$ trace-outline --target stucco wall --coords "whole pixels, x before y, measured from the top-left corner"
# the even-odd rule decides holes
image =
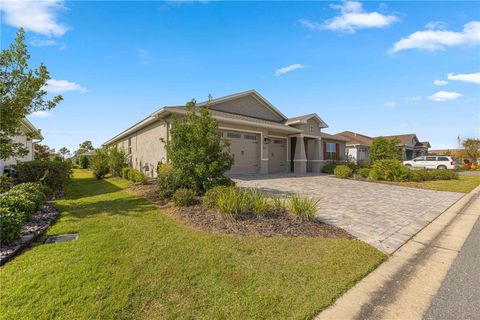
[[[296,128],[302,130],[304,134],[314,136],[320,136],[321,130],[321,129],[318,122],[314,119],[310,119],[306,121],[308,122],[306,123],[296,124],[291,126]],[[310,130],[311,128],[312,126],[312,130]]]
[[[33,159],[34,155],[33,148],[33,141],[25,136],[17,136],[11,139],[16,143],[20,143],[28,149],[28,154],[23,157],[16,157],[7,159],[3,161],[4,166],[11,165],[13,165],[17,163],[17,161],[21,162],[34,160]]]

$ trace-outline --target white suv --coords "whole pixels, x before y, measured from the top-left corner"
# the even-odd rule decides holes
[[[408,161],[404,161],[403,164],[408,167],[426,169],[448,169],[452,170],[456,168],[456,163],[454,159],[448,156],[421,156]]]

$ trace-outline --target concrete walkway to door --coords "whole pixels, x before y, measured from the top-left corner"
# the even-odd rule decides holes
[[[292,193],[298,193],[321,200],[319,204],[319,212],[317,216],[319,220],[342,228],[358,238],[374,246],[387,254],[391,254],[409,239],[464,195],[463,193],[445,192],[410,188],[384,184],[359,181],[338,179],[332,176],[313,174],[300,176],[291,174],[274,174],[272,175],[240,175],[232,176],[239,187],[256,187],[263,191],[277,194]]]

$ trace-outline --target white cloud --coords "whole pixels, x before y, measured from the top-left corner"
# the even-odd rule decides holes
[[[406,100],[409,101],[419,101],[423,98],[420,96],[413,96],[411,97],[406,97]]]
[[[385,102],[384,105],[386,107],[394,107],[396,106],[396,102]]]
[[[61,36],[68,30],[65,26],[57,22],[57,17],[58,11],[65,9],[63,0],[45,0],[39,1],[11,0],[9,1],[2,1],[1,11],[4,13],[3,18],[3,22],[14,27],[22,27],[26,29],[24,30],[50,36]]]
[[[448,83],[448,81],[442,80],[436,80],[432,83],[434,83],[434,85],[439,86],[446,86]]]
[[[431,21],[425,25],[425,28],[429,30],[446,30],[448,27],[449,26],[445,23],[440,21]]]
[[[28,42],[33,46],[39,47],[48,46],[57,46],[58,44],[55,40],[51,39],[45,39],[33,38]]]
[[[480,44],[480,21],[472,21],[464,25],[464,29],[459,32],[444,30],[432,30],[418,31],[413,33],[407,37],[396,42],[390,52],[395,53],[403,50],[412,49],[417,49],[431,51],[444,50],[448,47],[455,46],[461,46],[476,45]]]
[[[30,114],[31,117],[41,118],[45,118],[51,115],[50,114],[50,113],[46,111],[36,111]]]
[[[461,74],[448,73],[448,79],[450,80],[468,82],[478,84],[480,84],[480,71],[479,73]]]
[[[314,30],[321,29],[322,27],[322,25],[318,23],[310,21],[311,20],[302,19],[298,21],[299,23],[308,28]]]
[[[367,12],[363,10],[361,2],[351,1],[346,1],[339,5],[330,5],[331,8],[340,10],[340,15],[326,21],[322,27],[326,29],[350,33],[355,33],[358,29],[367,28],[383,28],[399,20],[397,17],[392,15],[385,15],[378,12]]]
[[[460,93],[454,92],[444,91],[440,91],[428,97],[427,98],[427,99],[438,102],[442,102],[450,100],[454,100],[460,98],[462,95]]]
[[[279,76],[295,70],[300,69],[307,68],[308,66],[300,64],[293,64],[291,65],[277,69],[274,75],[277,76]]]
[[[87,88],[83,87],[76,83],[68,81],[69,80],[61,80],[51,79],[47,81],[47,84],[43,89],[50,93],[61,93],[69,91],[78,91],[82,93],[88,92]]]

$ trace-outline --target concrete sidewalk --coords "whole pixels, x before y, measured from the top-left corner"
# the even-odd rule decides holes
[[[335,304],[318,315],[316,319],[422,319],[431,304],[449,269],[462,247],[480,215],[480,186],[473,191],[466,195],[415,236],[391,256],[390,259],[361,281],[343,296],[337,300]]]

